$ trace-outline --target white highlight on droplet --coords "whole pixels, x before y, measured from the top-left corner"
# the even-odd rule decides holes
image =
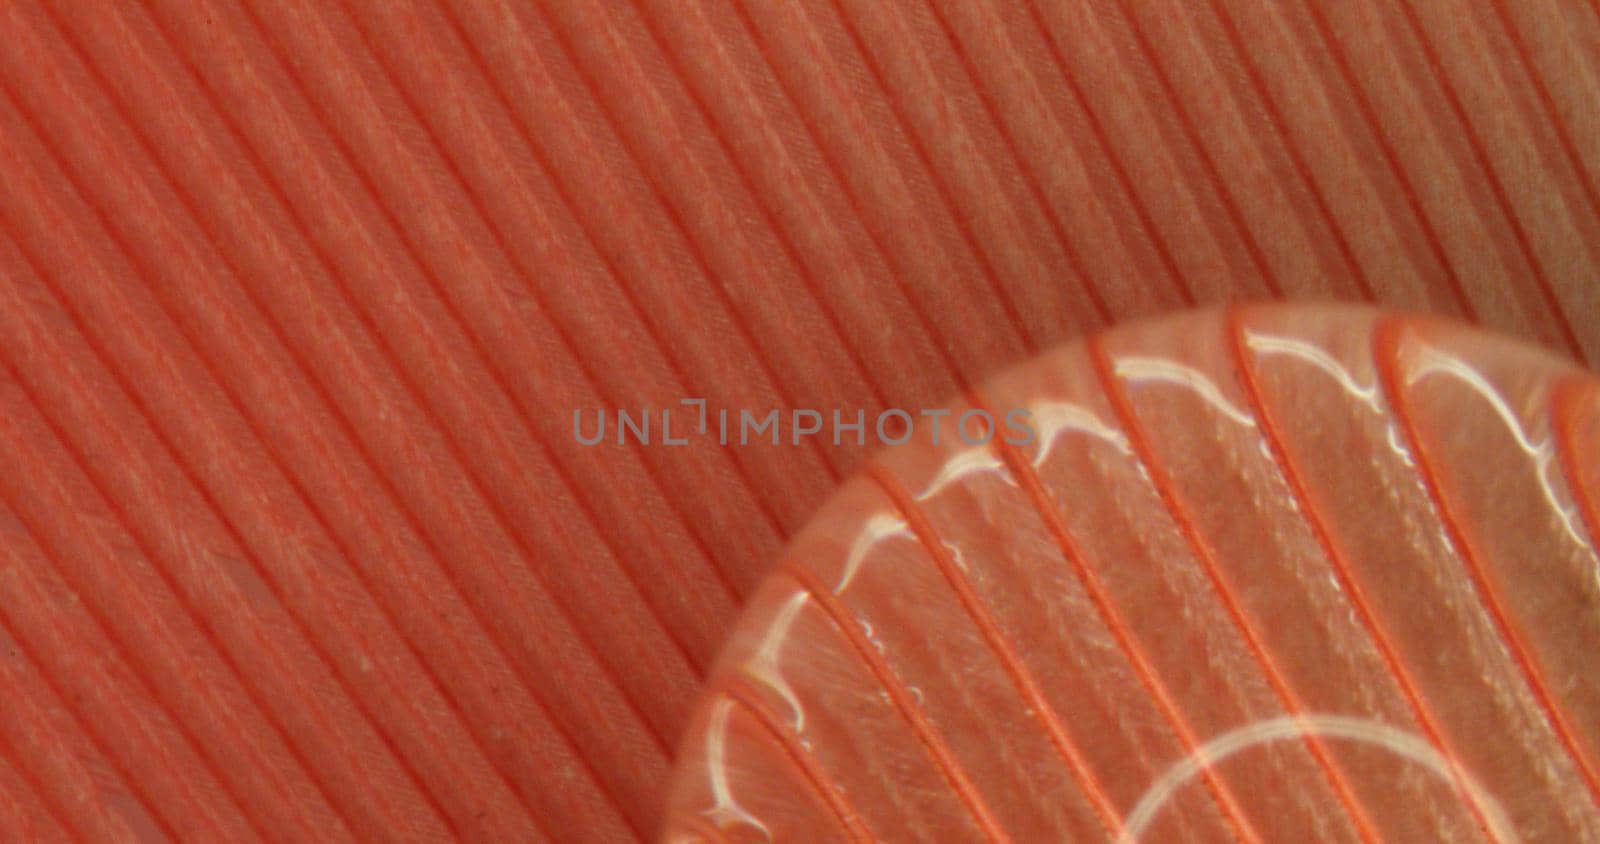
[[[722,829],[741,824],[759,830],[768,841],[772,840],[770,829],[755,816],[738,804],[729,783],[726,755],[728,723],[733,705],[733,701],[724,699],[713,704],[706,736],[707,768],[714,805],[701,813],[715,826]]]
[[[1285,336],[1265,334],[1250,330],[1245,330],[1245,343],[1252,351],[1271,354],[1285,354],[1310,364],[1330,375],[1347,393],[1360,399],[1375,411],[1382,413],[1382,407],[1379,395],[1380,386],[1375,383],[1364,386],[1358,383],[1350,370],[1327,351],[1308,341]]]
[[[1578,516],[1573,506],[1563,502],[1556,491],[1564,484],[1554,476],[1559,470],[1557,451],[1550,437],[1534,442],[1515,413],[1500,393],[1483,374],[1459,357],[1429,345],[1422,345],[1419,350],[1420,360],[1403,375],[1408,385],[1417,383],[1432,375],[1439,374],[1455,378],[1480,396],[1496,414],[1522,451],[1533,459],[1543,495],[1572,541],[1580,547],[1587,547],[1587,541],[1577,523]]]
[[[810,598],[810,594],[798,589],[787,601],[768,626],[755,652],[745,665],[744,670],[752,680],[774,691],[784,699],[791,711],[793,729],[797,734],[804,731],[805,715],[803,707],[797,695],[783,673],[779,664],[782,651],[789,640],[789,630]]]
[[[867,519],[853,540],[849,553],[834,590],[835,594],[842,595],[847,588],[869,552],[879,543],[890,537],[901,536],[914,539],[905,520],[890,513],[880,512],[874,514]]]
[[[1037,455],[1032,462],[1035,467],[1043,467],[1053,449],[1066,433],[1073,432],[1085,434],[1108,443],[1125,455],[1133,454],[1131,445],[1125,433],[1101,418],[1092,410],[1082,404],[1071,402],[1050,401],[1034,404],[1030,409],[1040,444]]]
[[[913,496],[917,501],[928,501],[948,487],[970,474],[992,474],[1004,478],[1005,474],[1005,466],[1002,460],[986,445],[961,450],[952,455],[942,463],[935,477],[928,483],[927,487]]]
[[[1172,383],[1187,387],[1213,407],[1242,426],[1253,428],[1257,425],[1254,417],[1228,400],[1208,375],[1194,368],[1167,358],[1128,355],[1116,357],[1114,364],[1115,374],[1132,382],[1147,381],[1158,381]]]
[[[1460,783],[1466,797],[1484,818],[1494,841],[1510,843],[1518,840],[1502,806],[1467,773],[1459,769],[1434,746],[1415,734],[1371,720],[1335,715],[1279,716],[1257,721],[1215,737],[1169,768],[1148,788],[1125,818],[1118,844],[1133,844],[1153,821],[1157,814],[1179,789],[1200,772],[1216,765],[1229,757],[1258,745],[1284,739],[1296,739],[1311,735],[1374,744],[1421,765],[1452,785]]]

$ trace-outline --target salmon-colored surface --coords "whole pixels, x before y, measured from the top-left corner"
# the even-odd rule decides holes
[[[1059,342],[1114,322],[1197,303],[1269,298],[1363,299],[1468,318],[1582,361],[1600,353],[1600,7],[1583,0],[974,0],[638,0],[402,0],[398,2],[27,0],[0,4],[0,657],[0,840],[630,840],[658,832],[672,755],[724,632],[787,541],[871,448],[814,437],[802,445],[581,446],[572,436],[572,410],[666,408],[696,396],[720,408],[921,409]]]
[[[1325,306],[1281,306],[1144,321],[1043,355],[990,381],[950,414],[1027,409],[1036,436],[986,435],[977,416],[970,437],[921,425],[911,443],[886,452],[818,512],[753,599],[714,674],[676,775],[667,841],[1588,841],[1600,836],[1600,682],[1592,669],[1600,628],[1600,569],[1586,479],[1573,471],[1588,449],[1575,421],[1600,411],[1600,381],[1536,349],[1449,324]]]

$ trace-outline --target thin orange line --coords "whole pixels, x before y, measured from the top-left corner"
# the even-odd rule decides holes
[[[1106,587],[1086,564],[1086,556],[1078,547],[1051,503],[1048,494],[1030,463],[1003,437],[993,441],[1012,474],[1028,493],[1036,509],[1100,615],[1109,632],[1123,651],[1150,697],[1172,727],[1185,754],[1190,757],[1199,752],[1201,744],[1180,708],[1160,679]],[[1210,765],[1202,769],[1203,780],[1237,837],[1252,844],[1261,844],[1262,840],[1249,821],[1237,799]]]
[[[120,100],[110,94],[112,87],[104,78],[97,66],[91,63],[76,40],[48,8],[45,13],[64,41],[73,51],[88,75],[107,92],[107,101],[118,116],[128,124],[134,138],[138,141],[147,157],[178,198],[209,244],[217,249],[217,254],[224,265],[235,278],[241,282],[241,287],[252,304],[265,315],[249,285],[242,282],[245,276],[232,262],[231,253],[223,250],[220,239],[209,228],[176,177],[168,170],[149,139],[145,137]],[[168,296],[161,293],[143,262],[112,226],[111,219],[95,198],[63,167],[63,173],[106,231],[112,242],[123,255],[135,274],[154,295],[161,310],[174,320],[181,337],[193,348],[197,359],[219,384],[227,385],[227,380],[219,375],[220,366],[213,361],[211,355],[192,336],[184,321],[174,315]],[[510,775],[503,770],[503,765],[486,750],[465,711],[444,683],[439,678],[431,665],[418,654],[409,638],[403,637],[405,647],[423,668],[429,682],[439,690],[451,712],[459,718],[473,740],[474,747],[478,749],[498,779],[502,780],[520,804],[527,808],[536,826],[539,822],[525,794],[514,785]],[[372,724],[380,739],[392,753],[406,776],[413,781],[424,798],[446,826],[454,829],[455,821],[439,802],[410,758],[402,753],[387,730],[379,729],[377,722],[369,715],[366,703],[349,686],[336,671],[336,676],[349,692],[356,707]],[[305,493],[298,480],[298,476],[289,470],[276,449],[272,447],[270,438],[261,435],[252,416],[244,411],[244,407],[233,393],[224,386],[224,394],[248,425],[266,447],[268,456],[282,469],[291,486],[305,503],[309,511],[330,536],[336,535],[326,525],[320,510]],[[152,428],[177,461],[178,450],[165,440],[165,435],[155,422],[124,378],[110,363],[114,358],[99,349],[98,345],[90,341],[91,348],[124,387],[124,391],[147,418],[151,419]],[[362,574],[359,566],[352,565],[352,574],[363,589],[372,595],[377,607],[393,626],[393,615],[377,596],[368,579]],[[299,354],[283,337],[275,322],[268,316],[267,322],[268,327],[300,368],[309,373],[316,371],[302,363]],[[352,431],[348,434],[358,450],[372,467],[377,477],[394,494],[392,490],[377,471],[377,466],[366,453],[360,439]],[[156,31],[170,45],[177,43],[175,38],[164,29],[160,21],[151,15],[150,20]],[[441,569],[453,585],[457,579],[442,562],[443,558],[433,551],[431,540],[424,540],[426,546],[439,562]],[[266,175],[267,184],[274,187],[274,191],[289,211],[290,218],[298,224],[298,216],[276,190],[271,176],[261,167],[262,173]],[[43,142],[45,137],[31,116],[21,109],[20,103],[15,103],[22,118],[30,124]],[[309,381],[318,394],[323,397],[336,412],[335,419],[341,419],[336,406],[312,377]],[[426,536],[421,531],[421,526],[402,505],[401,511],[418,536]],[[180,57],[202,91],[210,92],[196,70]],[[217,112],[227,126],[237,135],[230,113],[218,107]],[[574,748],[576,756],[588,767],[588,760],[576,752],[577,746],[564,731],[560,731],[564,741]],[[549,716],[552,724],[559,727],[559,723],[543,699],[535,697],[541,707]],[[615,802],[596,773],[591,770],[592,777],[607,798]],[[353,562],[354,558],[342,543],[337,545],[341,555]],[[190,476],[193,483],[209,501],[210,497],[204,486]],[[320,650],[320,642],[307,631],[307,640]],[[333,272],[331,265],[326,265],[331,280],[338,284],[337,273]],[[485,630],[490,628],[474,610],[473,616]],[[241,141],[241,145],[253,158],[254,149]],[[39,271],[43,266],[24,256]],[[59,284],[51,284],[52,289],[60,296]],[[618,814],[626,820],[627,816],[618,804]],[[80,332],[87,339],[90,335],[86,328],[81,328]],[[337,802],[329,800],[337,811],[343,811]],[[179,460],[177,464],[188,472],[187,464]],[[247,548],[242,539],[238,541],[242,548]],[[300,618],[299,614],[293,614],[299,624]],[[41,273],[41,279],[48,278]],[[307,243],[311,242],[307,234]],[[62,166],[58,159],[57,166]]]
[[[1552,412],[1554,418],[1555,440],[1560,468],[1575,499],[1591,543],[1600,546],[1600,504],[1587,486],[1580,481],[1575,447],[1578,405],[1584,391],[1594,396],[1597,390],[1585,379],[1573,377],[1562,382],[1554,397]]]
[[[448,175],[459,185],[474,214],[482,221],[496,248],[546,317],[545,321],[561,348],[568,352],[590,388],[601,394],[600,381],[594,377],[589,364],[548,306],[548,298],[510,244],[510,238],[498,219],[491,215],[477,186],[465,177],[455,153],[438,133],[408,89],[394,73],[355,12],[347,5],[345,10],[360,41],[373,59],[373,64],[411,114],[427,143],[437,151]],[[560,481],[574,493],[572,498],[599,535],[625,575],[643,595],[649,594],[636,576],[620,563],[623,556],[599,527],[604,523],[571,471],[562,465],[557,452],[533,425],[529,406],[498,369],[499,357],[480,345],[486,369],[519,413],[525,427]],[[714,578],[737,605],[742,598],[695,525],[667,492],[653,463],[640,455],[637,463],[673,514],[685,527],[685,534],[704,558]],[[679,638],[648,600],[644,602],[669,637]],[[703,676],[706,666],[697,663],[687,645],[677,644],[696,671]],[[462,318],[463,334],[474,332],[469,321]],[[634,441],[628,445],[635,452],[641,451],[641,445]],[[448,17],[449,9],[440,9]]]
[[[1146,64],[1152,71],[1170,108],[1190,145],[1193,149],[1227,216],[1238,233],[1247,253],[1272,298],[1281,299],[1284,295],[1283,287],[1243,214],[1236,199],[1228,189],[1214,158],[1205,145],[1195,121],[1183,106],[1184,100],[1179,94],[1167,71],[1157,59],[1157,51],[1151,43],[1132,8],[1123,0],[1116,0],[1116,4]]]
[[[211,653],[239,682],[247,701],[261,714],[272,739],[277,739],[297,761],[300,756],[258,694],[213,628],[212,619],[193,607],[188,591],[182,589],[170,568],[172,560],[157,556],[145,542],[144,534],[133,527],[133,520],[103,486],[99,478],[88,470],[91,464],[51,417],[27,383],[22,380],[14,362],[0,357],[0,375],[16,386],[36,415],[87,482],[90,489],[106,506],[118,530],[125,534],[183,613],[172,620],[192,624],[199,639],[210,649]],[[260,817],[234,781],[226,775],[216,758],[218,747],[199,738],[188,719],[184,719],[154,690],[162,685],[142,661],[135,661],[130,653],[136,646],[126,642],[122,631],[107,620],[98,600],[81,587],[79,570],[71,572],[61,561],[66,555],[44,535],[44,531],[24,520],[21,513],[14,514],[69,589],[74,592],[138,682],[195,752],[198,763],[215,779],[221,794],[256,836],[265,840]],[[253,713],[238,713],[217,708],[227,727],[245,732],[239,723]],[[309,783],[321,790],[309,767],[300,761]],[[205,823],[220,830],[218,818],[208,812]],[[131,782],[139,781],[135,771],[119,771]],[[198,803],[201,799],[192,785],[184,790]],[[30,256],[22,256],[36,276],[39,272]],[[18,510],[13,500],[0,498],[10,510]],[[147,605],[148,597],[141,593],[135,600]],[[288,803],[281,786],[276,788],[280,799]],[[205,701],[205,705],[216,706],[214,699]],[[170,695],[174,684],[165,684]],[[76,316],[63,309],[71,320]]]
[[[106,818],[108,814],[104,803],[98,803],[91,809],[81,806],[77,814],[69,814],[60,807],[56,794],[49,790],[28,763],[38,764],[37,760],[24,757],[12,743],[0,737],[0,767],[9,768],[20,786],[29,793],[24,795],[7,792],[6,797],[19,810],[22,803],[33,803],[41,813],[60,832],[65,841],[84,842],[91,840],[75,824],[88,823],[86,816],[91,811],[98,816],[99,824],[109,824]],[[25,836],[42,838],[36,819],[24,816],[12,818],[24,827]],[[124,825],[118,834],[128,834]],[[65,820],[69,817],[74,818],[71,824]]]
[[[253,306],[266,316],[265,323],[299,368],[306,372],[308,382],[334,411],[333,418],[349,429],[348,435],[363,459],[372,466],[377,480],[395,502],[400,515],[438,564],[442,574],[462,597],[471,618],[510,663],[513,671],[563,743],[573,749],[574,756],[594,783],[604,799],[616,806],[621,822],[638,833],[638,824],[591,761],[581,750],[547,695],[538,692],[527,671],[504,643],[504,638],[469,597],[472,591],[461,587],[459,574],[452,567],[407,501],[401,497],[388,477],[366,451],[354,428],[315,377],[316,370],[305,363],[300,352],[283,337],[281,328],[259,300],[251,285],[242,283],[245,275],[234,267],[228,251],[221,251],[220,240],[211,238],[224,262],[241,282],[242,289]],[[186,69],[226,127],[284,210],[288,219],[305,241],[335,290],[350,308],[360,323],[377,341],[378,351],[391,363],[404,393],[442,434],[442,445],[462,470],[464,476],[483,500],[494,521],[517,548],[520,559],[531,561],[536,559],[518,532],[513,531],[503,509],[484,487],[451,434],[451,429],[425,401],[409,373],[382,340],[382,334],[354,298],[336,267],[311,236],[299,212],[288,200],[272,171],[263,163],[258,152],[235,123],[232,113],[215,102],[214,93],[198,70],[186,59],[182,59]],[[613,683],[622,706],[666,757],[670,757],[671,749],[666,737],[646,718],[640,705],[624,690],[620,677],[604,660],[585,629],[578,624],[565,602],[560,600],[561,590],[551,590],[542,576],[536,580],[542,592],[548,594],[559,613],[558,620],[571,629],[580,646],[593,657],[598,674]],[[456,698],[456,693],[439,679],[431,664],[418,655],[418,660],[442,695],[450,709],[460,720],[498,778],[504,781],[517,801],[526,807],[532,805],[526,789],[519,786],[498,756],[488,753],[478,735],[480,729]],[[371,184],[344,142],[329,130],[330,139],[362,181],[376,207],[394,229],[410,259],[438,294],[448,313],[455,314],[452,306],[429,268],[412,248],[407,235]],[[248,24],[264,37],[263,44],[285,69],[285,74],[304,100],[315,119],[326,123],[291,67],[284,62],[282,53],[252,9],[242,5]],[[151,21],[170,43],[176,44],[176,38],[164,30],[160,21],[152,14]],[[135,135],[148,146],[134,123],[130,122]],[[536,826],[543,826],[537,815],[529,809]],[[185,192],[174,188],[178,196],[187,203]],[[407,650],[416,651],[407,638]],[[158,168],[164,167],[152,152]],[[168,174],[168,180],[176,185],[177,181]],[[191,216],[200,217],[191,207]],[[539,574],[538,566],[532,566],[534,573]]]
[[[1194,294],[1171,252],[1169,245],[1156,225],[1147,205],[1136,189],[1125,165],[1117,153],[1118,146],[1109,137],[1099,117],[1091,106],[1075,72],[1066,60],[1056,36],[1045,20],[1036,0],[1027,0],[1027,9],[1033,24],[1040,34],[1072,97],[1083,113],[1100,151],[1106,158],[1117,181],[1125,194],[1141,226],[1145,231],[1165,271],[1172,281],[1182,302],[1190,307],[1196,304]]]
[[[476,75],[482,77],[485,88],[491,95],[557,197],[560,207],[552,213],[568,213],[583,239],[639,323],[658,358],[678,384],[689,387],[691,379],[679,360],[670,353],[656,322],[647,317],[648,311],[618,264],[603,247],[589,220],[580,211],[565,183],[556,177],[557,170],[544,148],[534,141],[534,132],[513,108],[509,97],[489,70],[489,64],[456,18],[452,7],[442,4],[438,8],[447,26],[460,44]],[[548,321],[560,342],[597,392],[602,392],[602,382],[592,371],[587,358],[555,317],[545,290],[524,273],[524,287],[539,305],[540,310],[551,315]],[[750,492],[750,500],[779,537],[787,533],[767,497],[763,495],[735,449],[728,448],[731,471]],[[648,470],[659,486],[660,482],[656,472]],[[663,495],[670,502],[672,496]]]
[[[1348,265],[1359,292],[1369,302],[1377,299],[1365,270],[1358,261],[1348,238],[1329,206],[1325,192],[1316,180],[1302,150],[1291,135],[1286,115],[1272,97],[1270,88],[1256,61],[1248,51],[1245,39],[1233,17],[1219,0],[1209,0],[1213,13],[1217,16],[1231,48],[1237,55],[1264,113],[1279,139],[1299,179],[1304,183],[1318,213],[1326,224],[1341,258]]]
[[[151,792],[146,778],[129,763],[129,756],[138,751],[132,736],[123,735],[121,751],[102,734],[106,723],[85,712],[84,695],[64,687],[48,667],[51,663],[46,654],[39,654],[30,639],[17,634],[20,626],[6,613],[0,613],[0,629],[11,638],[20,658],[35,667],[41,680],[72,724],[83,732],[94,752],[105,766],[126,784],[128,794],[168,840],[178,840],[178,819],[170,816],[199,816],[211,834],[223,835],[225,828],[218,816],[232,810],[251,829],[255,826],[191,729],[155,690],[155,679],[128,653],[135,648],[118,630],[108,624],[96,598],[80,587],[78,575],[62,562],[63,555],[49,544],[47,538],[4,498],[0,498],[0,507],[10,515],[39,554],[38,559],[84,609],[88,622],[69,622],[80,630],[68,633],[63,629],[62,651],[91,650],[85,638],[104,638],[104,651],[97,649],[95,655],[114,662],[128,673],[123,683],[105,683],[108,694],[118,693],[119,704],[130,709],[144,701],[154,713],[147,721],[165,721],[148,726],[172,726],[178,755],[191,755],[198,773],[214,778],[220,799],[214,803],[199,792],[202,785],[186,777],[184,784],[173,788],[187,804],[175,805]],[[73,670],[94,674],[99,683],[105,667],[87,667],[78,662]],[[8,363],[4,377],[17,384]],[[173,751],[169,748],[161,761],[170,761]],[[81,633],[81,627],[89,627],[90,634]],[[56,660],[57,670],[67,660]],[[13,563],[18,559],[8,552],[7,556]]]
[[[809,780],[813,788],[825,801],[852,841],[865,843],[877,840],[867,828],[860,815],[850,803],[837,781],[821,764],[819,760],[801,745],[792,731],[786,728],[745,684],[734,677],[725,677],[714,689],[745,709],[762,724]]]
[[[1092,765],[1074,741],[1035,679],[982,600],[971,581],[957,566],[924,512],[894,477],[880,464],[874,463],[868,467],[868,473],[888,495],[926,549],[957,596],[958,600],[998,658],[1031,711],[1040,719],[1050,740],[1081,784],[1086,797],[1099,815],[1103,827],[1114,838],[1120,836],[1124,829],[1121,816],[1096,776]]]
[[[64,712],[72,727],[83,733],[93,755],[86,758],[70,747],[51,726],[33,727],[46,735],[40,737],[73,756],[73,767],[86,778],[91,777],[87,765],[102,765],[116,777],[116,785],[126,789],[126,793],[167,837],[175,839],[175,831],[158,813],[140,789],[132,788],[121,768],[111,761],[100,744],[86,728],[74,706],[70,708],[26,642],[15,635],[14,627],[0,614],[0,633],[13,642],[12,656],[19,665],[5,672],[13,680],[18,672],[35,674],[44,688],[44,694],[20,695],[17,686],[7,684],[8,697],[36,710],[30,714],[36,722],[45,720],[37,709],[48,707]],[[0,762],[9,765],[43,810],[74,841],[85,842],[90,839],[80,827],[91,822],[104,833],[118,826],[125,835],[129,830],[126,820],[117,816],[103,797],[95,800],[93,806],[62,806],[57,789],[47,788],[47,779],[58,780],[48,773],[42,778],[36,767],[44,764],[37,749],[31,754],[0,732]],[[18,519],[18,523],[32,539],[31,530]]]
[[[1232,622],[1242,635],[1246,649],[1260,667],[1287,714],[1298,717],[1306,712],[1306,708],[1247,615],[1236,591],[1222,572],[1214,550],[1202,535],[1189,509],[1177,491],[1175,483],[1157,457],[1148,436],[1139,422],[1129,397],[1114,374],[1111,361],[1099,335],[1087,340],[1087,347],[1103,390],[1163,503],[1202,565]],[[1332,758],[1325,742],[1315,734],[1307,733],[1303,740],[1325,774],[1356,828],[1361,839],[1372,844],[1380,840],[1372,820],[1356,796],[1347,778]]]
[[[956,57],[987,117],[994,127],[1031,196],[1048,223],[1053,235],[1061,246],[1070,270],[1085,293],[1102,325],[1113,323],[1114,318],[1097,283],[1084,265],[1079,250],[1071,241],[1057,208],[1050,203],[1040,183],[1038,171],[1025,161],[1007,125],[976,68],[967,47],[960,40],[946,16],[933,0],[927,0],[928,9]]]
[[[894,706],[923,743],[940,771],[990,841],[1008,844],[1011,840],[987,806],[977,788],[961,767],[953,752],[935,730],[931,722],[884,658],[864,636],[852,612],[838,601],[836,596],[810,571],[791,560],[780,564],[776,571],[790,576],[818,603],[849,642],[859,658],[889,696]]]
[[[1007,292],[988,255],[981,247],[971,224],[942,176],[921,136],[905,113],[904,98],[895,94],[885,78],[877,58],[839,0],[828,0],[843,29],[890,108],[909,146],[927,172],[929,177],[957,230],[977,261],[996,303],[1004,313],[1007,321],[1016,332],[1024,350],[1031,354],[1038,350],[1038,344],[1029,334],[1015,303]]]
[[[191,592],[180,587],[182,580],[170,553],[161,555],[147,541],[148,535],[134,527],[137,518],[125,510],[121,501],[111,494],[91,467],[96,465],[57,425],[57,421],[47,414],[42,404],[11,368],[12,379],[19,387],[88,479],[93,490],[107,502],[121,528],[133,539],[141,554],[150,561],[206,641],[241,684],[247,696],[266,721],[269,735],[284,748],[292,763],[341,822],[351,827],[343,806],[330,797],[325,781],[326,771],[309,764],[301,746],[291,741],[279,718],[281,712],[267,705],[252,675],[242,670],[211,619],[190,600]],[[135,276],[149,283],[145,268],[133,258],[134,252],[122,239],[97,201],[63,160],[60,151],[8,83],[0,82],[0,98],[29,130],[73,192],[92,213],[116,249],[125,256]],[[102,352],[74,308],[61,308],[93,353],[111,371],[130,400],[165,446],[164,431],[137,395],[109,365],[111,357]],[[56,299],[64,301],[59,279],[53,282],[43,269],[45,265],[19,237],[12,237],[20,258]],[[236,801],[258,836],[266,819],[260,816],[261,807],[246,799],[217,764],[212,766],[219,781]],[[206,488],[190,473],[188,465],[176,458],[177,451],[167,446],[180,470],[219,519],[228,525]],[[252,567],[284,605],[274,580],[246,544],[238,544]],[[293,804],[286,786],[280,783],[260,786],[272,789],[286,805]],[[295,624],[300,633],[313,642],[304,624]],[[15,229],[15,221],[0,220],[0,227]]]
[[[1403,167],[1393,143],[1386,133],[1373,104],[1355,76],[1350,59],[1317,2],[1306,2],[1306,7],[1320,40],[1330,56],[1341,79],[1352,95],[1359,113],[1369,128],[1383,158],[1420,229],[1428,248],[1444,273],[1446,283],[1461,309],[1461,314],[1471,320],[1477,320],[1476,310],[1431,220],[1428,216],[1415,186]]]
[[[1256,373],[1246,352],[1242,321],[1246,308],[1231,308],[1227,316],[1229,349],[1254,415],[1260,423],[1262,434],[1284,478],[1298,502],[1308,525],[1317,538],[1344,593],[1348,595],[1353,607],[1427,738],[1449,761],[1453,781],[1480,829],[1487,831],[1489,824],[1477,805],[1468,797],[1460,760],[1445,743],[1437,721],[1393,641],[1379,621],[1371,601],[1355,576],[1351,564],[1334,539],[1333,532],[1321,515],[1317,502],[1299,469],[1289,457],[1280,428],[1268,408]]]
[[[1469,537],[1469,532],[1444,495],[1441,479],[1413,417],[1406,406],[1399,379],[1401,333],[1408,327],[1402,320],[1391,317],[1383,320],[1374,332],[1373,354],[1385,395],[1416,457],[1418,472],[1444,523],[1450,543],[1462,561],[1485,609],[1564,749],[1570,755],[1596,804],[1600,806],[1600,774],[1595,763],[1583,752],[1568,714],[1551,692],[1543,669],[1521,632],[1513,622]]]
[[[1575,360],[1586,361],[1584,351],[1542,262],[1536,253],[1528,233],[1513,207],[1504,184],[1495,170],[1476,127],[1470,120],[1462,101],[1417,13],[1408,0],[1402,0],[1398,5],[1422,51],[1425,61],[1445,96],[1445,100],[1454,115],[1500,209],[1510,227],[1514,238],[1533,274],[1536,286],[1547,307],[1552,310],[1557,331]]]
[[[838,309],[822,292],[823,282],[818,273],[804,261],[788,230],[780,225],[772,205],[775,198],[759,190],[744,161],[736,153],[735,145],[725,127],[690,78],[680,56],[671,50],[649,10],[643,7],[639,0],[631,0],[639,16],[639,20],[654,46],[663,58],[669,74],[677,80],[739,180],[740,184],[762,216],[762,222],[772,233],[788,261],[795,266],[797,279],[818,308],[833,335],[879,406],[888,408],[891,404],[881,385],[844,328]]]
[[[412,231],[402,223],[398,212],[376,184],[368,162],[359,156],[303,80],[304,70],[290,60],[290,48],[279,41],[250,2],[239,4],[242,12],[305,105],[312,118],[350,168],[375,209],[395,235],[403,252],[433,293],[450,324],[457,328],[470,356],[482,362],[486,373],[510,406],[525,412],[480,338],[460,312]],[[628,695],[620,672],[607,665],[600,649],[563,596],[564,591],[551,582],[523,528],[474,465],[448,421],[426,402],[426,394],[407,378],[401,380],[420,408],[433,420],[442,435],[441,443],[459,466],[471,490],[482,500],[493,523],[516,547],[520,558],[567,618],[576,635],[605,673],[611,675],[628,704],[667,758],[671,756],[671,741],[645,715],[643,709]],[[603,528],[596,525],[601,541],[667,641],[693,673],[696,663],[679,633],[661,617],[661,613],[644,598],[645,588],[622,561]],[[591,511],[571,473],[555,457],[545,437],[529,425],[528,431],[554,472],[572,494],[574,503],[589,516]],[[365,33],[351,22],[379,73],[387,77],[387,69],[366,42]],[[381,346],[400,372],[405,369],[399,358]],[[448,172],[454,164],[441,152]],[[298,215],[291,205],[285,204],[291,215]],[[373,326],[381,318],[373,314]],[[374,326],[375,337],[382,333]],[[330,272],[331,280],[340,276]]]
[[[1508,36],[1518,60],[1529,79],[1570,167],[1579,178],[1577,180],[1593,214],[1600,217],[1600,196],[1597,192],[1590,170],[1585,166],[1569,127],[1562,119],[1553,95],[1533,60],[1525,38],[1517,27],[1504,0],[1491,0],[1491,4],[1502,27]]]
[[[779,73],[777,60],[771,55],[769,46],[743,3],[732,3],[736,17],[773,79],[786,104],[792,111],[831,179],[836,182],[842,195],[886,267],[891,270],[887,275],[888,282],[893,283],[927,335],[932,349],[958,386],[963,386],[968,382],[949,346],[916,295],[895,252],[890,250],[879,227],[869,222],[871,218],[846,173],[823,142],[823,133],[801,107],[783,75]]]
[[[554,20],[544,3],[534,2],[525,6],[533,10],[571,64],[576,75],[592,99],[623,154],[633,166],[664,215],[678,234],[695,269],[706,281],[717,302],[727,313],[737,335],[749,348],[749,356],[785,407],[793,407],[797,405],[765,346],[760,341],[746,314],[738,308],[727,275],[715,270],[702,242],[691,233],[680,208],[670,201],[670,190],[659,183],[656,168],[649,165],[618,121],[612,109],[606,108],[601,85],[593,79],[579,51],[573,46],[568,32]],[[843,479],[839,469],[829,460],[830,452],[818,438],[808,443],[832,481],[836,483]],[[456,13],[447,3],[438,2],[438,7],[447,20],[454,22]],[[521,122],[519,112],[509,112],[512,119]],[[595,20],[596,26],[605,26],[606,17]],[[589,32],[584,37],[591,38],[601,33]],[[571,205],[574,215],[578,213],[576,205]]]

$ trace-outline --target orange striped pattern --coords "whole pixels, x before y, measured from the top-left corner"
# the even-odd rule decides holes
[[[0,638],[10,693],[0,698],[0,838],[633,840],[655,834],[673,751],[728,626],[782,546],[869,450],[856,444],[648,447],[574,442],[572,410],[660,408],[701,396],[715,409],[928,407],[1036,351],[1111,323],[1192,304],[1270,298],[1367,300],[1470,319],[1593,364],[1600,337],[1600,6],[1575,0],[1162,0],[804,0],[463,0],[227,2],[25,0],[0,6]]]
[[[1327,306],[1276,306],[1186,315],[1116,328],[1006,371],[951,414],[1003,407],[1032,411],[1035,442],[936,440],[925,424],[916,443],[890,450],[838,494],[799,535],[736,628],[677,769],[667,841],[861,840],[1057,841],[1583,841],[1600,832],[1600,793],[1590,772],[1600,743],[1600,687],[1589,678],[1600,564],[1572,418],[1593,414],[1597,380],[1550,354],[1450,324]],[[733,701],[763,724],[758,734],[712,716]],[[796,796],[800,782],[828,798],[828,811]]]

